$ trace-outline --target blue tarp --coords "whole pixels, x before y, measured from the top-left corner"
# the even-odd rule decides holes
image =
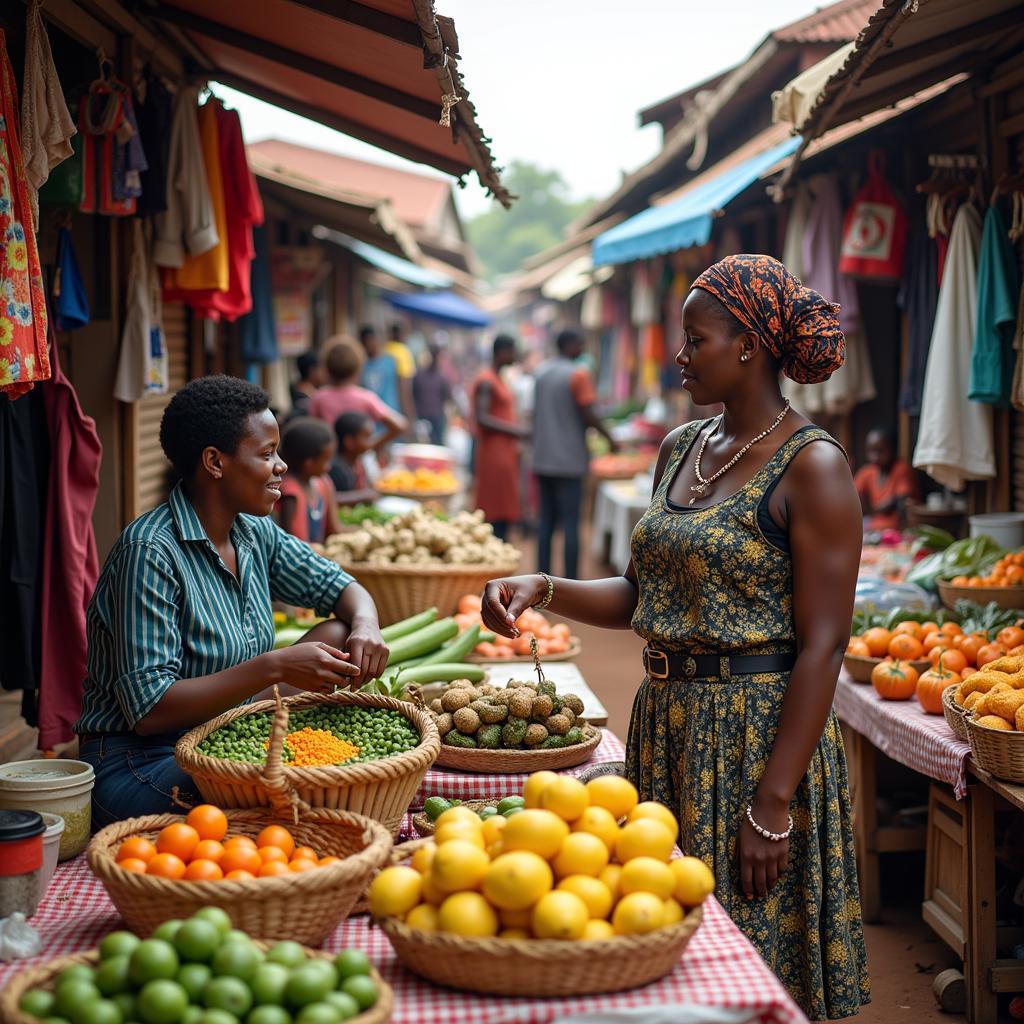
[[[486,327],[492,322],[492,318],[452,291],[403,294],[392,293],[386,296],[388,301],[395,307],[425,318],[460,326],[473,327]]]
[[[801,139],[795,136],[705,182],[674,201],[661,206],[651,207],[598,236],[594,241],[592,258],[595,266],[629,262],[704,244],[710,239],[714,215],[759,178],[762,173],[795,151]]]
[[[377,268],[399,279],[416,286],[426,288],[444,288],[452,286],[452,279],[443,273],[421,267],[409,261],[354,238],[342,243],[355,254]]]

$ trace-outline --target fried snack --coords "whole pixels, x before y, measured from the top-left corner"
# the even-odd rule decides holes
[[[1013,689],[997,692],[995,686],[986,697],[986,709],[989,714],[994,714],[1003,718],[1012,725],[1015,723],[1016,714],[1019,708],[1024,707],[1024,690]]]
[[[983,671],[988,672],[997,672],[1006,673],[1012,675],[1024,671],[1024,655],[1012,656],[1008,655],[997,659],[985,665]]]
[[[1023,707],[1018,708],[1016,713],[1015,720],[1016,730],[1024,733],[1024,705]]]
[[[977,725],[990,729],[1006,731],[1013,731],[1013,727],[1002,718],[995,715],[989,715],[975,719]]]
[[[986,694],[982,691],[974,691],[966,696],[962,706],[968,710],[973,710],[978,703]]]
[[[1011,676],[1007,673],[991,669],[989,665],[967,678],[961,685],[964,697],[973,692],[988,692],[995,684],[1000,682],[1010,684]]]
[[[998,682],[980,698],[974,708],[979,717],[996,713],[992,709],[992,701],[1004,693],[1015,693],[1013,689],[1008,683]]]

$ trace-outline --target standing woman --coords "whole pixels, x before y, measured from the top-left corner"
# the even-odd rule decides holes
[[[734,255],[713,266],[697,279],[683,306],[684,344],[677,357],[684,387],[697,405],[725,404],[722,416],[676,428],[661,445],[652,503],[632,536],[632,562],[623,576],[589,583],[526,575],[488,583],[482,610],[487,627],[514,637],[516,617],[527,607],[547,603],[559,614],[598,626],[633,629],[646,640],[644,680],[635,698],[627,746],[627,773],[642,795],[670,806],[680,822],[682,850],[700,857],[714,870],[717,897],[811,1019],[853,1016],[869,997],[844,752],[832,700],[850,625],[861,544],[860,507],[845,454],[830,436],[791,410],[779,391],[779,371],[804,384],[826,380],[844,361],[845,345],[835,306],[803,286],[779,262],[764,255]]]

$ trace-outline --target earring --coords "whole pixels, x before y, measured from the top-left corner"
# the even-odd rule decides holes
[[[746,354],[742,354],[740,358],[741,363],[742,362],[747,362],[749,358],[750,357]]]

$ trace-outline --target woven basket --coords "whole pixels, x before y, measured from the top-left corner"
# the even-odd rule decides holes
[[[533,664],[534,660],[531,655],[503,657],[485,657],[472,653],[465,660],[469,662],[484,665],[519,664]],[[562,662],[577,659],[582,653],[582,644],[578,637],[572,636],[570,640],[569,649],[561,653],[541,655],[539,661],[547,663]]]
[[[1011,609],[1024,608],[1024,586],[982,587],[960,587],[941,580],[937,583],[940,598],[945,608],[953,610],[958,601],[967,600],[983,606],[993,602],[1001,609]]]
[[[343,568],[357,578],[374,599],[382,625],[388,625],[412,616],[426,608],[436,606],[441,617],[455,613],[459,599],[466,594],[481,592],[485,584],[491,579],[514,574],[518,567],[518,560],[508,564],[487,566],[442,564],[421,566],[399,565],[371,565],[364,563],[345,563]]]
[[[976,716],[973,711],[965,720],[973,758],[981,768],[997,778],[1013,783],[1024,784],[1024,732],[990,729],[977,724]]]
[[[435,831],[435,824],[424,811],[419,811],[412,816],[412,823],[418,834],[423,837],[432,837]],[[494,807],[502,798],[492,800],[469,800],[460,802],[455,806],[464,807],[477,813],[489,806]],[[404,849],[399,846],[398,851]],[[520,795],[518,794],[505,794],[510,795]]]
[[[85,964],[94,967],[99,961],[98,952],[88,952],[63,957],[23,969],[11,977],[0,992],[0,1020],[5,1024],[39,1024],[37,1019],[19,1010],[18,1004],[23,995],[31,989],[48,988],[62,971],[75,964]],[[350,1020],[349,1024],[384,1024],[390,1019],[394,1004],[394,993],[375,969],[371,967],[371,975],[377,984],[379,995],[377,1002],[373,1007]],[[306,948],[307,955],[318,959],[333,960],[335,954]],[[264,951],[269,948],[270,943],[256,941],[255,946]]]
[[[943,713],[947,723],[958,738],[965,742],[969,742],[969,738],[966,723],[966,718],[971,713],[955,703],[954,696],[960,684],[952,684],[944,689],[942,696]]]
[[[247,880],[179,881],[131,872],[116,863],[117,850],[127,837],[140,834],[152,840],[164,826],[185,821],[184,817],[166,814],[129,819],[105,827],[92,839],[87,851],[88,863],[130,929],[144,936],[169,919],[185,919],[205,905],[219,905],[229,914],[235,927],[261,939],[291,939],[309,945],[319,945],[350,913],[376,869],[388,861],[392,847],[391,836],[381,823],[343,811],[302,809],[299,822],[284,821],[299,845],[309,845],[321,856],[338,856],[341,862],[301,873]],[[279,819],[265,811],[227,811],[230,833],[256,837],[263,828]]]
[[[541,750],[470,749],[442,744],[435,764],[441,767],[492,774],[530,773],[541,770],[558,770],[576,766],[587,761],[601,741],[601,731],[590,724],[584,726],[584,742],[569,747]]]
[[[856,683],[871,684],[871,674],[874,668],[885,659],[853,655],[844,653],[843,665],[849,675]],[[931,668],[931,663],[926,660],[915,660],[910,663],[919,674]]]
[[[297,800],[314,807],[348,811],[380,821],[396,836],[404,815],[429,767],[433,764],[442,744],[430,713],[411,703],[384,696],[344,691],[332,695],[302,694],[235,708],[190,731],[178,741],[175,752],[178,765],[193,778],[204,799],[223,807],[248,808],[272,805],[279,814],[293,816]],[[282,764],[282,746],[287,732],[288,709],[297,710],[319,705],[379,708],[398,711],[418,729],[421,739],[418,746],[409,751],[377,761],[325,767],[295,767]],[[266,764],[260,765],[219,759],[198,752],[198,745],[213,731],[242,716],[276,709]]]

